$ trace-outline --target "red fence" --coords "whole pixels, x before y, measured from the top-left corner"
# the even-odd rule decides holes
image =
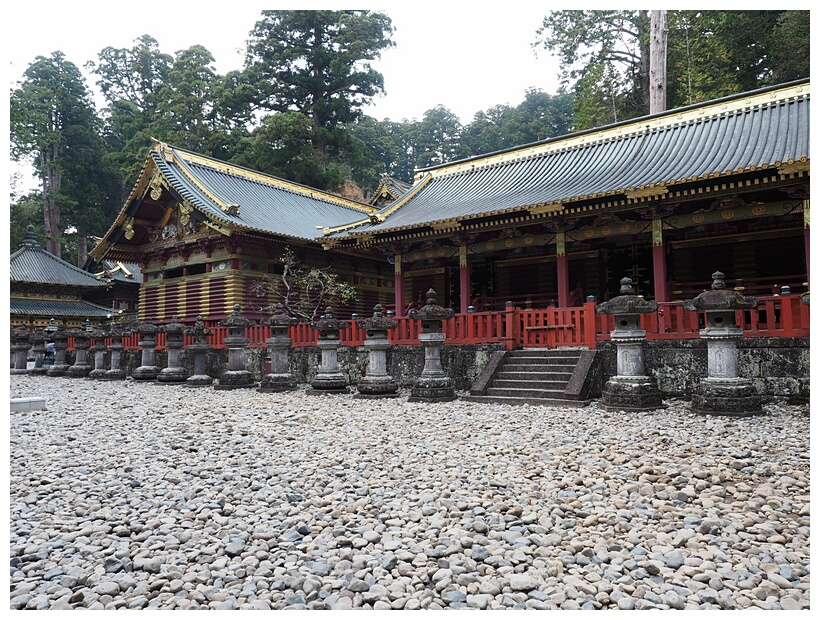
[[[508,307],[504,311],[458,314],[443,323],[443,330],[447,337],[446,344],[503,343],[508,350],[519,348],[553,348],[565,346],[579,346],[594,349],[596,341],[607,341],[614,326],[614,317],[595,313],[595,303],[586,303],[583,307],[564,308],[522,309]],[[809,337],[809,307],[801,302],[799,296],[758,297],[758,308],[736,312],[736,324],[744,330],[743,337]],[[660,303],[658,312],[642,315],[641,324],[649,339],[684,339],[699,338],[698,330],[705,326],[705,313],[685,310],[682,301]],[[419,345],[420,321],[404,317],[393,318],[399,325],[387,335],[394,345]],[[289,329],[294,347],[316,346],[317,332],[306,323],[301,323]],[[361,346],[365,338],[365,332],[350,320],[350,327],[340,333],[342,346]],[[269,326],[248,327],[245,333],[252,347],[266,347],[265,340],[270,337]],[[223,348],[228,328],[211,326],[214,334],[207,338],[213,348]],[[122,339],[126,349],[138,349],[139,334],[134,334]],[[158,348],[164,348],[166,335],[157,334]],[[193,342],[193,338],[186,336],[184,342],[186,346]],[[69,347],[73,349],[73,340],[69,338]]]

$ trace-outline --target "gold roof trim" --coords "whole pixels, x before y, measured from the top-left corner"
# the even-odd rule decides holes
[[[631,188],[626,191],[625,194],[628,199],[655,198],[667,195],[670,191],[666,187],[653,184],[646,186],[640,186],[637,188]]]
[[[385,210],[377,213],[371,213],[368,218],[335,227],[325,227],[317,226],[317,229],[321,229],[324,236],[338,232],[340,232],[366,224],[376,224],[375,219],[380,223],[384,222],[389,215],[398,209],[414,196],[432,179],[432,175],[426,175],[405,194],[398,200]],[[350,235],[363,234],[370,234],[368,233],[359,233],[351,232]]]
[[[487,156],[423,171],[423,174],[439,177],[466,172],[492,165],[506,163],[595,143],[610,139],[626,137],[647,131],[660,129],[765,105],[810,95],[810,84],[808,82],[744,97],[739,97],[732,101],[722,101],[688,110],[673,110],[659,117],[637,119],[631,123],[600,130],[591,130],[578,135],[572,135],[547,142]]]
[[[259,172],[249,170],[197,154],[184,151],[174,150],[175,155],[180,159],[186,162],[201,165],[228,174],[241,177],[249,180],[285,189],[311,198],[322,199],[332,202],[366,213],[377,212],[378,208],[335,195],[324,191],[309,188]]]

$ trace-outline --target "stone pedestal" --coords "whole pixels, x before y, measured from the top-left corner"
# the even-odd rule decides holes
[[[133,328],[133,331],[140,334],[140,340],[138,343],[142,350],[141,355],[141,365],[133,371],[132,378],[139,381],[152,381],[156,379],[159,374],[161,369],[155,364],[155,349],[157,345],[157,334],[161,329],[149,321]]]
[[[319,337],[317,345],[321,351],[321,364],[316,376],[311,383],[311,387],[306,390],[307,394],[315,395],[332,394],[349,394],[346,377],[339,371],[338,360],[338,348],[341,343],[340,336],[340,331],[349,327],[348,323],[334,318],[330,307],[328,307],[325,314],[319,321],[311,323],[311,327],[319,332]]]
[[[126,372],[121,368],[122,352],[125,346],[121,343],[125,333],[115,317],[112,322],[108,335],[111,339],[111,343],[108,348],[110,352],[110,364],[109,368],[101,378],[105,380],[122,380],[126,378]]]
[[[759,395],[751,382],[738,376],[736,343],[742,336],[742,330],[735,326],[735,311],[757,307],[757,299],[744,297],[740,292],[726,290],[724,274],[718,271],[713,274],[712,290],[707,291],[684,303],[686,310],[705,311],[707,326],[699,332],[701,338],[707,341],[707,377],[701,380],[694,390],[691,407],[693,412],[701,414],[745,417],[764,413]]]
[[[43,366],[45,351],[45,344],[46,336],[42,329],[37,329],[31,336],[31,344],[33,345],[34,361],[34,367],[28,370],[29,374],[36,375],[41,375],[46,374],[47,368]]]
[[[167,361],[167,366],[161,370],[157,377],[157,381],[161,383],[176,383],[185,382],[188,377],[188,370],[181,364],[182,353],[182,349],[184,345],[184,333],[185,326],[181,324],[175,315],[170,322],[161,328],[166,335]]]
[[[213,334],[212,330],[207,328],[204,323],[204,319],[201,315],[196,318],[194,326],[185,329],[185,334],[194,337],[194,342],[188,346],[189,353],[193,355],[194,361],[194,374],[186,379],[186,385],[193,387],[202,387],[211,385],[214,379],[206,373],[206,359],[207,353],[211,348],[207,341],[207,337]]]
[[[245,336],[245,327],[256,325],[254,321],[247,319],[240,314],[240,304],[235,304],[231,315],[219,323],[219,325],[228,327],[229,335],[223,340],[228,350],[228,369],[220,375],[218,384],[213,387],[217,390],[227,390],[256,387],[252,375],[245,367],[245,349],[250,342]]]
[[[91,379],[102,379],[106,372],[105,361],[106,346],[104,340],[108,334],[98,325],[91,334],[91,345],[88,352],[92,355],[93,363],[93,368],[87,376]]]
[[[270,326],[271,337],[266,340],[270,363],[270,373],[264,376],[260,385],[259,392],[279,392],[295,390],[297,383],[290,369],[290,349],[293,341],[289,336],[289,328],[298,323],[298,319],[287,315],[282,304],[276,304],[272,315],[262,320],[261,324]]]
[[[601,405],[608,410],[637,411],[646,411],[664,408],[661,394],[654,379],[646,374],[643,349],[646,333],[640,326],[640,315],[657,311],[657,303],[635,295],[631,279],[626,277],[621,279],[620,295],[600,304],[596,308],[597,313],[614,315],[615,328],[610,334],[612,343],[616,346],[617,356],[617,374],[607,381],[602,391]]]
[[[30,345],[30,334],[26,326],[22,325],[11,331],[11,351],[14,362],[9,374],[28,374],[27,365],[27,356]]]
[[[456,396],[450,378],[444,373],[440,356],[440,349],[446,338],[442,331],[442,321],[454,317],[454,311],[450,308],[444,308],[436,304],[436,292],[432,289],[428,289],[426,303],[420,310],[412,309],[408,314],[411,319],[420,320],[422,331],[419,335],[419,339],[425,350],[425,363],[421,374],[414,382],[408,402],[445,402],[455,400]]]
[[[54,344],[55,354],[54,361],[47,371],[47,376],[54,377],[64,376],[69,366],[66,361],[65,356],[68,345],[68,335],[62,322],[50,336]]]
[[[74,338],[75,358],[75,363],[66,370],[66,376],[75,377],[85,377],[91,372],[92,367],[88,360],[88,350],[90,346],[90,333],[84,329],[71,330],[69,335]]]
[[[390,342],[388,338],[388,330],[396,328],[398,323],[384,317],[384,308],[380,305],[375,305],[373,317],[357,322],[358,327],[367,330],[364,345],[368,352],[369,357],[366,375],[357,385],[358,392],[353,398],[382,398],[397,397],[398,383],[387,373],[387,352],[390,348]]]

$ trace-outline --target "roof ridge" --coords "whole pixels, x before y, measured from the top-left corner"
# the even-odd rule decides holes
[[[493,165],[505,164],[558,151],[581,147],[611,139],[631,137],[647,132],[733,113],[737,113],[750,108],[781,103],[790,99],[810,96],[810,81],[806,79],[782,85],[739,94],[661,112],[601,127],[593,128],[574,133],[478,156],[454,162],[416,170],[416,181],[424,172],[439,177],[467,172]]]

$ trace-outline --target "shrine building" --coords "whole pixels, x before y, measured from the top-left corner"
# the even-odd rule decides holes
[[[336,315],[369,314],[377,302],[401,315],[429,287],[438,291],[438,302],[461,313],[500,310],[510,301],[520,307],[579,306],[590,296],[601,302],[619,294],[619,279],[629,275],[638,294],[662,303],[691,298],[710,286],[713,271],[727,273],[727,284],[751,295],[771,295],[787,285],[795,294],[809,289],[809,79],[728,97],[421,170],[410,185],[383,178],[371,203],[358,202],[156,142],[124,207],[91,255],[93,259],[137,264],[142,274],[139,302],[139,318],[164,323],[174,316],[191,323],[199,313],[211,321],[223,319],[238,302],[248,318],[259,319],[276,299],[259,285],[268,276],[281,272],[279,258],[287,246],[306,264],[331,268],[357,289],[359,299]]]

